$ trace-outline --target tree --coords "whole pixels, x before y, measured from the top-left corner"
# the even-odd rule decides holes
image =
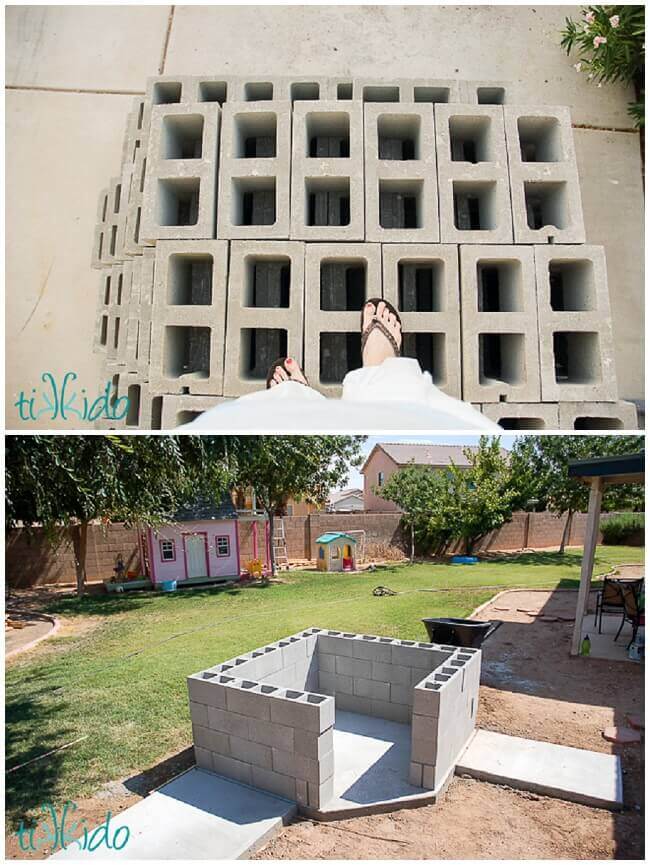
[[[255,436],[241,437],[237,457],[237,485],[253,487],[258,502],[266,512],[269,520],[270,535],[273,542],[275,514],[288,496],[316,503],[324,501],[331,489],[346,482],[350,467],[361,463],[360,443],[365,439],[361,436],[297,436]],[[276,565],[272,541],[271,546],[271,571],[276,574]]]
[[[547,509],[553,512],[567,515],[559,550],[563,554],[570,537],[574,513],[588,510],[589,487],[576,478],[568,476],[569,461],[612,455],[619,455],[637,452],[645,447],[643,437],[639,436],[527,436],[516,439],[512,453],[513,480],[517,485],[519,501],[525,497],[544,500]],[[644,500],[642,488],[637,485],[621,485],[608,488],[603,498],[603,510],[624,509],[642,509]]]
[[[508,461],[500,449],[500,439],[483,436],[476,449],[466,448],[464,453],[469,463],[469,467],[458,467],[452,461],[446,469],[429,469],[412,466],[392,476],[384,487],[377,491],[381,496],[395,502],[405,509],[405,523],[413,526],[412,533],[427,543],[430,549],[442,551],[454,540],[461,539],[468,554],[472,552],[478,541],[488,532],[499,528],[512,515],[512,504],[515,494],[512,486]],[[399,475],[406,475],[403,482]]]
[[[86,554],[88,527],[92,521],[160,524],[182,504],[199,492],[221,498],[231,478],[227,455],[227,438],[218,443],[217,436],[205,443],[200,437],[182,436],[33,436],[7,436],[6,455],[6,521],[9,529],[20,523],[26,526],[42,525],[46,536],[52,543],[64,534],[71,540],[74,552],[78,595],[83,595],[86,579]]]

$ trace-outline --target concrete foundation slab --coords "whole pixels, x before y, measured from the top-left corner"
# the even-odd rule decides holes
[[[615,810],[623,805],[622,772],[619,756],[588,751],[545,742],[534,741],[479,729],[456,765],[456,773],[469,775],[476,778],[591,806]]]
[[[279,797],[250,788],[194,767],[154,792],[140,802],[113,818],[114,826],[127,826],[131,836],[121,850],[101,848],[101,859],[146,860],[227,860],[247,858],[272,838],[296,812],[295,804]],[[50,858],[74,860],[78,859],[97,858],[97,852],[80,850],[73,844]]]

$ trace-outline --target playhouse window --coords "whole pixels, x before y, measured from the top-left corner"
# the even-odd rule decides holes
[[[160,557],[163,562],[174,561],[176,560],[175,542],[172,540],[160,540]]]
[[[331,558],[334,559],[339,559],[340,557],[340,547],[336,546],[335,545],[332,549]]]
[[[319,559],[324,559],[325,557],[325,551],[323,547],[321,547],[323,546],[319,547],[319,551],[318,553]]]
[[[379,487],[383,486],[384,482],[384,473],[381,471],[379,471],[377,477],[377,484]]]
[[[230,538],[227,536],[216,536],[216,552],[218,557],[228,557],[230,554]]]

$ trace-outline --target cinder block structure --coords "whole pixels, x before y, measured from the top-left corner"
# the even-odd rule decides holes
[[[457,246],[441,244],[392,244],[382,244],[383,282],[383,295],[400,313],[403,334],[402,355],[417,358],[423,370],[430,372],[434,384],[450,396],[461,398],[460,300]]]
[[[529,107],[506,105],[503,109],[505,120],[515,243],[585,243],[585,234],[575,152],[573,141],[570,112],[566,107]]]
[[[336,771],[336,709],[411,725],[411,762],[403,767],[414,787],[438,791],[453,774],[455,763],[473,733],[477,711],[481,651],[311,628],[188,677],[188,688],[197,766],[294,800],[308,812],[324,812],[334,796]]]
[[[443,243],[512,243],[512,221],[503,110],[500,106],[486,105],[467,106],[435,104],[435,120],[440,212],[440,238]]]
[[[461,297],[463,353],[463,396],[466,401],[483,403],[494,402],[528,402],[539,403],[541,399],[539,361],[538,329],[535,288],[535,265],[532,247],[467,245],[460,248]]]
[[[340,396],[341,383],[348,372],[361,366],[361,341],[360,334],[361,312],[364,304],[370,297],[382,297],[382,273],[380,244],[310,244],[306,245],[305,270],[305,344],[304,369],[308,380],[322,392],[330,396]]]
[[[380,103],[367,103],[364,107],[365,137],[365,155],[366,239],[370,241],[439,242],[437,185],[433,115],[431,105],[408,103],[387,106]]]
[[[263,387],[271,362],[290,353],[303,363],[310,385],[330,397],[340,396],[343,376],[360,365],[360,311],[367,297],[384,297],[399,309],[403,325],[403,355],[415,358],[445,393],[464,399],[509,429],[637,427],[635,406],[619,401],[614,365],[611,318],[603,249],[586,244],[570,114],[566,107],[517,105],[517,85],[501,81],[305,76],[238,76],[212,74],[151,77],[126,118],[121,166],[100,195],[91,261],[101,271],[93,347],[102,357],[100,392],[110,380],[114,402],[140,386],[138,407],[126,425],[146,429],[170,428],[220,401]]]
[[[233,241],[231,245],[228,291],[228,313],[224,389],[225,396],[234,396],[264,387],[269,367],[278,357],[291,356],[302,366],[303,358],[304,283],[305,243],[276,241]]]

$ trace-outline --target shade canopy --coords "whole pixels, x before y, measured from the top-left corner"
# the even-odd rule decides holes
[[[643,483],[644,479],[645,457],[645,451],[643,450],[637,453],[622,455],[599,457],[569,462],[568,475],[590,484],[594,477],[601,478],[605,486],[629,483]]]

